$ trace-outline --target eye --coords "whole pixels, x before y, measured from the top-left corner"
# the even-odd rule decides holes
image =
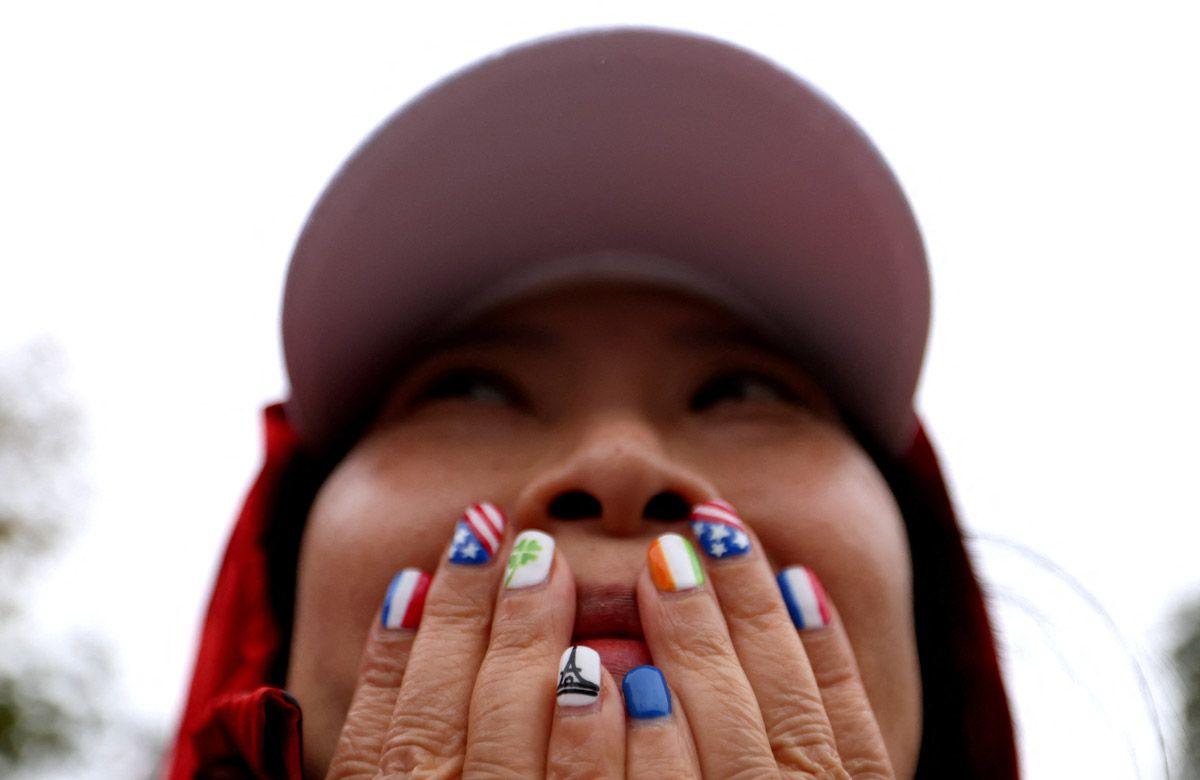
[[[783,382],[753,371],[737,370],[720,374],[706,381],[696,392],[689,403],[689,409],[694,412],[705,411],[723,402],[757,402],[801,404],[799,397]]]
[[[478,368],[455,368],[442,373],[430,382],[417,396],[417,402],[439,400],[460,399],[494,405],[511,405],[521,407],[527,406],[524,396],[509,380],[494,371]]]

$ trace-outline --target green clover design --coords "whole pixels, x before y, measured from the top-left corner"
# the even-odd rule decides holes
[[[516,570],[537,559],[538,555],[543,549],[542,545],[535,539],[523,539],[516,545],[507,562],[507,572],[505,580],[505,585],[509,584]]]

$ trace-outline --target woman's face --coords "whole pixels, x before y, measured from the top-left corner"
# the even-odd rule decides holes
[[[920,683],[912,613],[910,560],[901,515],[881,474],[845,428],[824,392],[793,362],[758,340],[731,313],[696,299],[647,287],[609,285],[561,289],[499,308],[415,363],[397,383],[376,421],[324,484],[311,510],[300,558],[295,624],[288,687],[304,707],[304,738],[311,765],[327,765],[355,686],[358,660],[375,611],[394,572],[406,566],[435,570],[464,506],[488,500],[504,510],[516,531],[533,527],[553,534],[577,578],[577,630],[582,619],[615,678],[644,659],[638,642],[594,640],[608,624],[617,638],[636,634],[634,587],[650,542],[666,530],[685,531],[691,505],[717,496],[731,502],[756,533],[775,568],[801,563],[816,571],[842,618],[898,777],[912,776],[920,740]]]

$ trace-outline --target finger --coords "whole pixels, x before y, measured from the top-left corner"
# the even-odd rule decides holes
[[[610,674],[600,664],[599,654],[586,646],[573,646],[564,651],[559,662],[555,712],[551,728],[546,760],[546,776],[550,778],[619,778],[625,775],[625,728],[622,701]]]
[[[892,776],[892,767],[879,726],[865,691],[855,657],[842,623],[816,575],[802,565],[783,569],[778,576],[779,586],[812,667],[833,732],[842,764],[851,776]]]
[[[724,615],[735,650],[756,697],[775,759],[782,769],[812,775],[835,772],[841,765],[833,726],[827,716],[819,685],[772,571],[755,537],[728,502],[716,500],[696,505],[690,522],[699,548],[704,552],[707,572]]]
[[[383,737],[387,730],[421,615],[430,580],[429,576],[417,569],[409,568],[403,570],[394,577],[373,622],[361,660],[355,692],[335,750],[328,778],[372,778],[378,769]]]
[[[622,686],[628,721],[626,733],[626,776],[631,777],[701,777],[699,762],[685,715],[681,708],[674,707],[671,692],[661,671],[653,666],[640,666],[629,671],[624,678]]]
[[[457,772],[461,770],[471,694],[477,672],[486,650],[494,603],[502,569],[500,556],[506,525],[503,514],[492,504],[477,504],[467,509],[457,523],[453,540],[429,588],[421,620],[383,742],[379,769],[386,774],[409,774],[421,772]]]
[[[755,696],[732,644],[720,607],[706,583],[703,570],[690,543],[675,533],[660,536],[648,550],[648,569],[642,574],[637,587],[639,610],[646,640],[656,664],[668,678],[688,718],[703,775],[713,777],[774,775],[778,772]]]
[[[544,774],[556,689],[555,669],[563,648],[569,644],[575,609],[575,585],[566,559],[555,553],[554,539],[541,531],[526,530],[514,540],[502,588],[497,599],[490,640],[471,699],[464,773],[468,776],[536,777]]]

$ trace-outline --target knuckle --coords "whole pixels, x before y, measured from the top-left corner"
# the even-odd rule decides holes
[[[491,610],[491,602],[490,595],[485,593],[476,593],[456,583],[446,583],[446,592],[439,593],[439,597],[426,603],[422,615],[422,626],[429,622],[444,623],[457,628],[486,625],[490,622]]]
[[[666,653],[691,667],[712,670],[726,665],[732,653],[730,645],[725,635],[721,632],[698,630],[694,625],[690,626],[682,622],[670,621],[663,625],[662,638]]]
[[[346,754],[338,753],[330,767],[327,776],[327,780],[349,780],[354,777],[359,779],[374,776],[376,770],[374,756],[369,756],[358,752]]]
[[[846,772],[855,780],[892,780],[895,775],[889,762],[884,757],[870,757],[864,756],[846,759],[842,762]]]
[[[382,754],[382,765],[391,771],[407,774],[416,772],[447,771],[461,763],[461,741],[455,737],[456,726],[437,708],[425,708],[418,711],[397,714],[392,725],[392,735],[385,744]]]
[[[360,670],[360,685],[380,689],[398,688],[402,680],[404,669],[404,665],[399,657],[388,655],[380,655],[370,654],[364,657]]]
[[[664,778],[682,778],[699,777],[693,772],[687,771],[681,766],[677,756],[657,755],[648,755],[638,762],[638,775],[643,777]]]
[[[515,769],[519,765],[507,759],[505,753],[501,753],[481,758],[472,758],[464,768],[463,777],[476,778],[502,778],[506,780],[516,777],[537,776],[543,772],[525,773]]]
[[[728,605],[722,604],[724,609],[728,611],[752,635],[776,632],[782,627],[789,631],[794,630],[790,619],[782,609],[781,603],[762,599],[751,598],[744,600],[737,600],[734,604]]]
[[[857,670],[848,660],[839,658],[835,661],[818,664],[814,664],[814,674],[821,690],[829,690],[836,691],[855,687],[859,684]]]
[[[832,729],[821,713],[822,704],[819,698],[802,691],[796,691],[779,704],[779,712],[786,713],[775,719],[768,729],[768,738],[773,752],[780,765],[805,776],[824,778],[847,778]]]
[[[556,655],[550,639],[540,630],[533,626],[508,625],[504,630],[494,630],[488,650],[488,661],[498,661],[535,655],[539,657],[546,654]]]
[[[590,780],[607,777],[608,775],[597,760],[594,747],[580,741],[572,741],[566,744],[554,744],[546,768],[546,777],[558,780]]]

